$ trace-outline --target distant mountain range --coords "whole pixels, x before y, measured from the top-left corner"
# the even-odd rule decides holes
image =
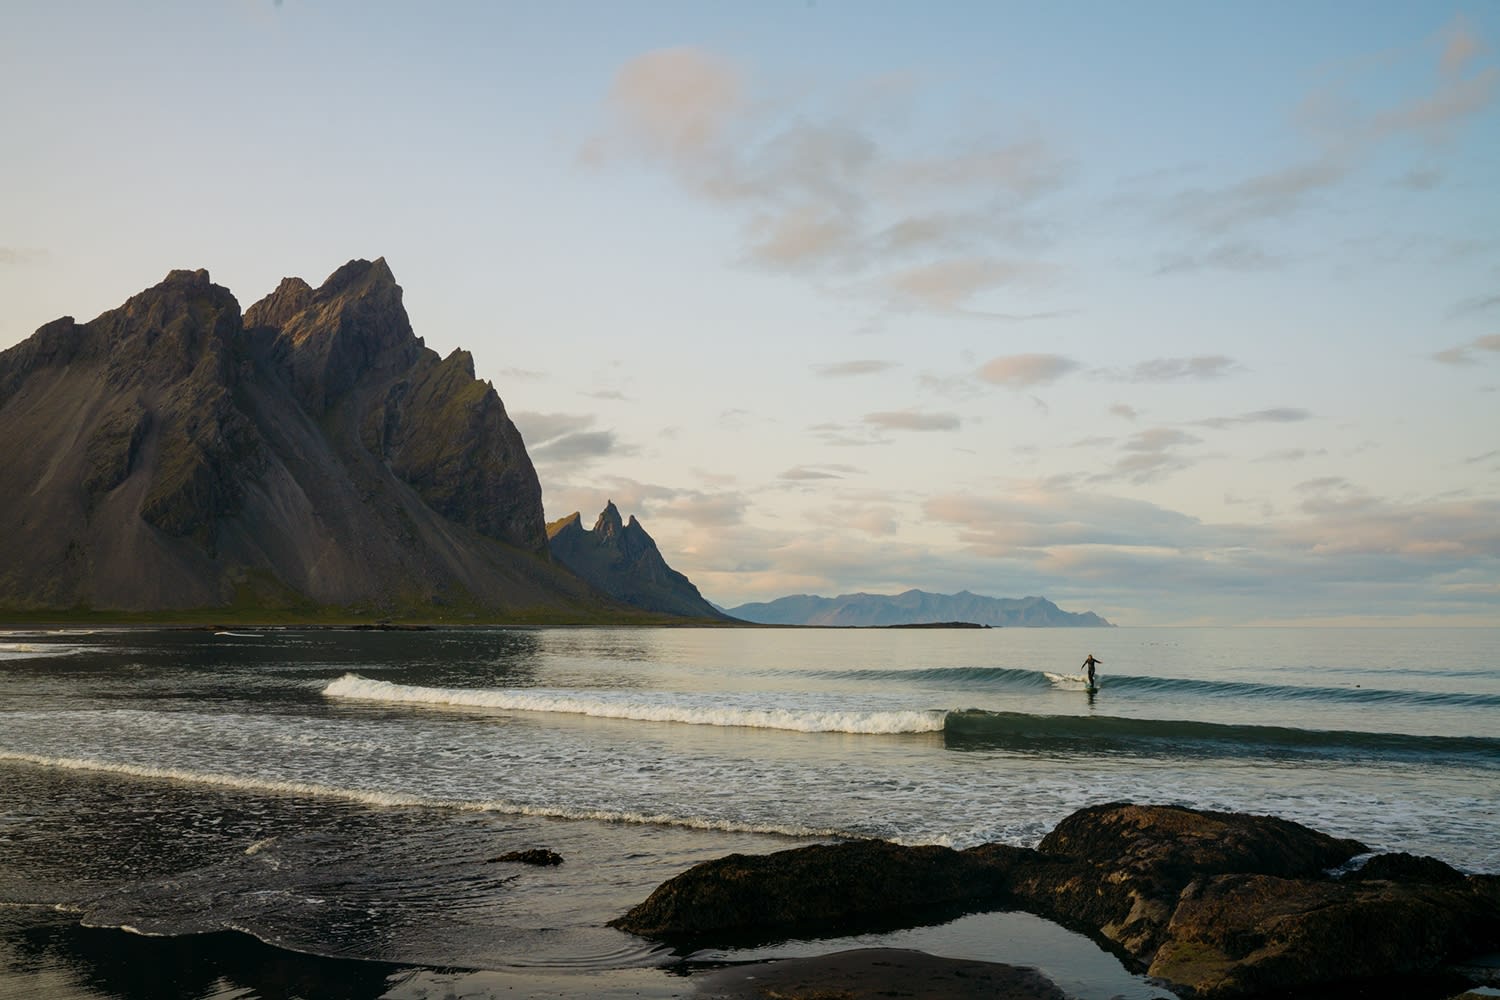
[[[1091,612],[1066,612],[1042,596],[1010,599],[988,597],[965,591],[949,595],[935,594],[913,589],[897,595],[856,593],[830,598],[808,595],[787,596],[770,602],[745,604],[724,610],[732,617],[761,624],[869,627],[944,622],[959,622],[1008,627],[1112,627],[1108,621]]]

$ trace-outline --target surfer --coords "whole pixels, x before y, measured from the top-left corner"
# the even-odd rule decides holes
[[[1086,670],[1088,686],[1091,689],[1095,687],[1095,665],[1103,662],[1096,659],[1091,652],[1083,663],[1082,669]]]

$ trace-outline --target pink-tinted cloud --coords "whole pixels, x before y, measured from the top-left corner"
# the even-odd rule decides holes
[[[990,383],[1016,389],[1052,383],[1082,367],[1078,362],[1060,355],[1044,354],[1018,354],[993,358],[984,364],[978,371],[979,378]]]

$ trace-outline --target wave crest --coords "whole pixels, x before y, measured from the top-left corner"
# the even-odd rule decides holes
[[[807,732],[832,732],[862,734],[888,734],[940,732],[945,726],[946,709],[853,711],[836,709],[763,707],[732,704],[721,698],[669,695],[653,698],[640,695],[545,689],[473,689],[409,686],[371,679],[350,673],[329,683],[321,692],[327,697],[390,703],[484,708],[508,711],[573,714],[599,718],[728,727],[742,727]]]

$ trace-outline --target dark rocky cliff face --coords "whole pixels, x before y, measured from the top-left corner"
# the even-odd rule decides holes
[[[346,263],[317,289],[292,277],[242,315],[235,297],[203,271],[173,271],[164,281],[85,325],[65,316],[0,355],[0,430],[7,475],[0,478],[0,521],[10,528],[0,569],[0,608],[154,610],[228,605],[365,605],[394,610],[453,605],[496,611],[584,612],[608,603],[550,560],[538,481],[523,444],[492,386],[475,378],[472,358],[460,350],[443,360],[414,335],[389,267],[380,260]]]
[[[668,565],[651,537],[633,515],[626,524],[614,504],[609,501],[591,530],[582,527],[580,513],[576,512],[547,526],[552,555],[559,562],[609,596],[642,609],[677,615],[730,620],[705,600],[688,578]]]

